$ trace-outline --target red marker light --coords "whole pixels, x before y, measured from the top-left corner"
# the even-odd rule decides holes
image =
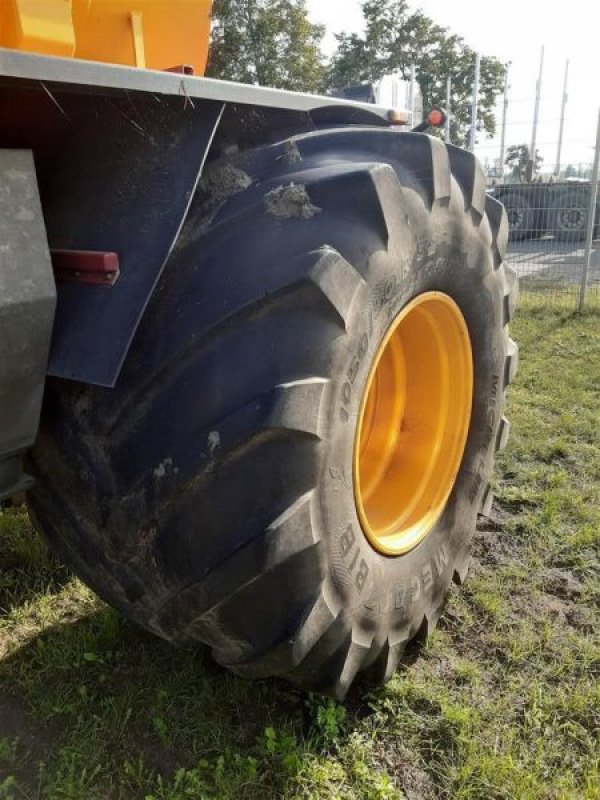
[[[443,125],[445,121],[445,116],[443,112],[439,109],[433,109],[430,113],[428,118],[428,122],[431,126],[435,127],[439,127]]]

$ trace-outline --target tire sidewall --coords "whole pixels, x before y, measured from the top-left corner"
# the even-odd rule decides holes
[[[394,629],[409,637],[419,629],[425,617],[441,607],[456,564],[465,556],[492,469],[496,438],[502,413],[505,340],[502,317],[503,286],[499,271],[494,270],[490,247],[486,248],[476,228],[462,215],[449,238],[429,220],[430,232],[417,240],[409,230],[402,233],[397,251],[406,254],[375,253],[370,260],[364,291],[356,298],[347,324],[348,335],[336,343],[327,409],[328,430],[324,434],[326,449],[320,485],[321,530],[325,532],[328,578],[341,605],[367,638]],[[363,396],[372,365],[387,330],[404,307],[423,292],[442,291],[457,303],[466,321],[472,344],[475,375],[472,419],[463,460],[453,491],[442,515],[425,540],[405,556],[391,557],[378,553],[364,536],[354,500],[353,459],[356,426]]]

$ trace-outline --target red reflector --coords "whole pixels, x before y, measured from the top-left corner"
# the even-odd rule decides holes
[[[53,249],[51,253],[53,267],[56,280],[62,282],[72,282],[110,287],[115,284],[120,274],[119,258],[117,253],[108,251],[91,251],[61,250]]]

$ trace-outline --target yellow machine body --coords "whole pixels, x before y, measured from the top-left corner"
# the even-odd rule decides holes
[[[198,76],[204,74],[208,53],[212,0],[89,0],[0,0],[0,46],[29,52],[162,70],[181,65],[190,65]]]

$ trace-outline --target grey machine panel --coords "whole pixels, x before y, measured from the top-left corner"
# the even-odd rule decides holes
[[[87,86],[102,90],[120,90],[148,92],[158,95],[178,96],[192,100],[196,98],[226,103],[294,111],[315,112],[324,108],[353,109],[369,115],[374,123],[388,124],[390,109],[364,103],[353,102],[347,99],[292,92],[213,79],[177,74],[165,71],[150,70],[107,64],[39,55],[0,48],[0,82],[25,81],[35,84],[43,83],[46,87],[71,85],[79,88]]]
[[[38,427],[56,299],[56,293],[32,154],[24,150],[0,150],[0,502],[28,488],[32,481],[21,470],[21,454],[34,443]]]
[[[121,264],[120,279],[110,288],[59,281],[57,310],[48,368],[49,376],[109,387],[115,385],[140,320],[174,246],[213,141],[247,137],[242,146],[264,144],[269,136],[285,135],[343,124],[389,126],[389,110],[336,98],[314,96],[171,73],[37,55],[0,49],[0,148],[30,148],[34,154],[50,250],[117,252]]]

